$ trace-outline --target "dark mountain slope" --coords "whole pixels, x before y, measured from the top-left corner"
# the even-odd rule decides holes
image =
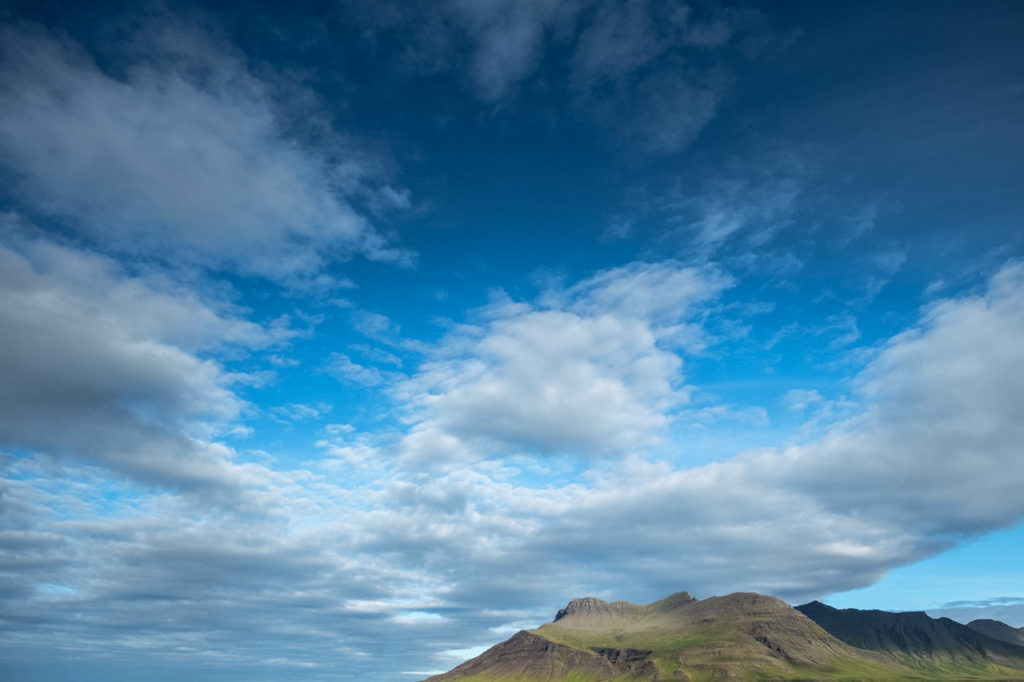
[[[834,636],[851,646],[881,653],[895,661],[921,670],[948,673],[958,670],[965,676],[982,673],[1003,674],[1009,679],[1024,679],[1024,648],[991,637],[947,618],[933,619],[923,612],[896,613],[876,610],[836,609],[817,601],[795,607]]]
[[[997,620],[989,619],[977,619],[967,623],[968,627],[984,635],[1001,641],[1020,646],[1024,646],[1024,628],[1015,628],[1007,624]]]

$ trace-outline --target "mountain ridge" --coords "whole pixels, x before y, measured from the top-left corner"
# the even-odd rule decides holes
[[[816,601],[796,608],[777,598],[748,591],[699,600],[684,591],[646,605],[592,597],[575,598],[556,613],[554,620],[531,630],[523,630],[448,672],[428,678],[422,682],[526,682],[698,681],[719,679],[888,680],[961,679],[1024,680],[1024,647],[999,640],[948,619],[932,619],[922,612],[901,614],[879,611],[839,610]]]
[[[993,638],[1009,643],[1024,646],[1024,628],[1015,628],[1003,622],[993,619],[976,619],[966,624],[969,628]]]
[[[997,668],[1020,669],[1015,679],[1024,679],[1024,647],[999,640],[948,618],[932,618],[922,611],[908,612],[892,612],[876,610],[838,609],[816,601],[795,607],[839,639],[853,646],[882,654],[894,661],[912,668],[938,675],[958,671]]]

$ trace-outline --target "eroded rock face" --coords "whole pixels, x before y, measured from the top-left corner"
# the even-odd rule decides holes
[[[591,647],[591,650],[606,658],[620,671],[627,672],[637,679],[657,678],[658,669],[651,657],[654,651],[629,648],[623,649],[604,647]]]
[[[645,661],[653,652],[649,650],[628,649],[620,649],[604,647],[591,647],[591,650],[606,658],[614,664],[621,665],[626,665]]]

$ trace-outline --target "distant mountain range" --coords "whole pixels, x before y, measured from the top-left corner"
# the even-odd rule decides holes
[[[966,626],[946,618],[935,619],[922,612],[898,613],[870,610],[836,609],[816,601],[795,608],[776,598],[753,593],[740,593],[700,600],[683,591],[648,605],[605,601],[590,597],[572,600],[549,624],[519,633],[448,672],[428,678],[425,682],[584,682],[748,680],[1024,680],[1024,631],[994,620],[975,620]]]

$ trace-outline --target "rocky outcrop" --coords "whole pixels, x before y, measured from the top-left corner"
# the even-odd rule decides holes
[[[609,602],[593,597],[573,598],[565,608],[559,610],[554,618],[556,622],[568,617],[574,617],[592,619],[606,619],[632,615],[638,612],[639,608],[636,604],[622,601]]]
[[[627,665],[644,661],[651,655],[652,650],[624,649],[620,649],[605,647],[591,647],[591,650],[606,658],[615,665]]]
[[[638,679],[656,679],[658,671],[657,667],[650,657],[653,651],[628,648],[624,649],[605,647],[591,647],[591,650],[609,660],[618,670],[627,673]]]

